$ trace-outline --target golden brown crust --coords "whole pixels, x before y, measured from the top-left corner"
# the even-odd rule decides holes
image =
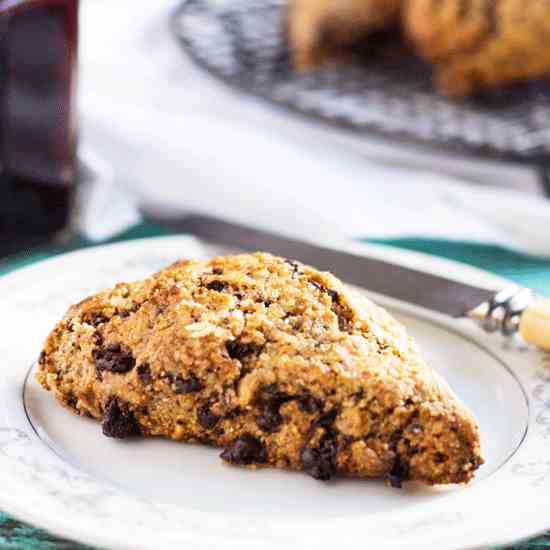
[[[288,23],[289,40],[294,66],[300,70],[308,70],[338,55],[351,46],[367,38],[372,33],[389,27],[398,22],[400,6],[403,0],[291,0],[289,4]]]
[[[249,465],[261,464],[308,471],[313,476],[324,480],[334,473],[369,477],[386,475],[396,485],[403,479],[419,480],[430,484],[468,482],[481,462],[478,426],[444,381],[425,365],[403,327],[382,309],[344,287],[335,277],[303,265],[265,254],[220,257],[209,261],[182,261],[141,282],[119,284],[72,307],[48,338],[39,361],[38,381],[70,409],[103,421],[104,434],[116,437],[138,434],[208,442],[225,448],[222,457],[230,463]]]
[[[438,89],[450,95],[462,96],[484,88],[507,84],[515,81],[544,76],[550,73],[550,49],[547,44],[550,33],[550,3],[546,0],[532,0],[528,2],[521,0],[406,0],[404,11],[404,27],[420,54],[436,65]]]

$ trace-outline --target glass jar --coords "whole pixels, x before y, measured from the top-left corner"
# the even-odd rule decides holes
[[[75,185],[75,144],[76,140],[74,107],[78,28],[78,0],[0,0],[0,252],[0,256],[50,240],[68,226]]]

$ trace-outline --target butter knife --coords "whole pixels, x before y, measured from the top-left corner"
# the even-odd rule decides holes
[[[490,290],[476,287],[429,273],[349,252],[335,249],[206,216],[193,214],[176,220],[158,219],[154,220],[182,232],[192,234],[204,240],[245,250],[264,251],[300,261],[322,270],[330,271],[346,282],[389,297],[413,304],[456,318],[466,317],[476,321],[487,332],[500,332],[506,336],[514,336],[519,332],[526,341],[543,349],[550,350],[550,300],[538,299],[530,289],[512,285],[503,288]]]

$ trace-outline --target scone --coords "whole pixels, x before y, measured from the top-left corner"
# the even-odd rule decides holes
[[[262,253],[214,258],[209,261],[181,261],[142,281],[118,284],[71,307],[49,336],[39,359],[38,381],[72,411],[101,420],[105,436],[121,438],[131,436],[165,436],[176,440],[205,442],[223,448],[222,459],[231,464],[304,470],[317,479],[328,479],[334,474],[368,477],[384,477],[398,487],[403,480],[416,480],[430,484],[469,482],[482,461],[477,422],[438,374],[426,366],[404,328],[381,308],[343,286],[337,278],[299,263]]]
[[[391,26],[398,22],[402,0],[290,0],[288,11],[288,33],[293,65],[300,70],[308,70],[322,63],[328,59],[365,39],[372,33]]]
[[[466,2],[459,0],[406,0],[403,17],[406,32],[421,55],[436,65],[438,89],[450,95],[461,96],[486,88],[550,74],[550,2],[546,0],[473,0]]]

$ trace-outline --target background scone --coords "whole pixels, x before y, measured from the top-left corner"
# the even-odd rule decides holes
[[[419,53],[436,65],[437,85],[442,92],[457,96],[469,94],[484,88],[507,84],[516,81],[550,75],[550,3],[546,0],[473,0],[466,2],[459,0],[407,0],[404,5],[404,28]]]
[[[390,27],[398,22],[402,0],[289,0],[288,29],[290,47],[294,66],[300,70],[310,69],[341,53],[351,46],[367,39],[371,33]]]
[[[216,258],[210,261],[182,261],[142,281],[117,285],[70,308],[48,338],[39,360],[38,381],[72,411],[102,420],[105,435],[115,437],[163,435],[178,440],[196,440],[224,447],[222,458],[231,464],[264,465],[303,470],[322,480],[334,474],[387,477],[395,486],[408,479],[434,484],[468,482],[481,462],[478,425],[444,381],[425,365],[403,327],[379,307],[347,290],[334,276],[288,260],[260,253]]]

